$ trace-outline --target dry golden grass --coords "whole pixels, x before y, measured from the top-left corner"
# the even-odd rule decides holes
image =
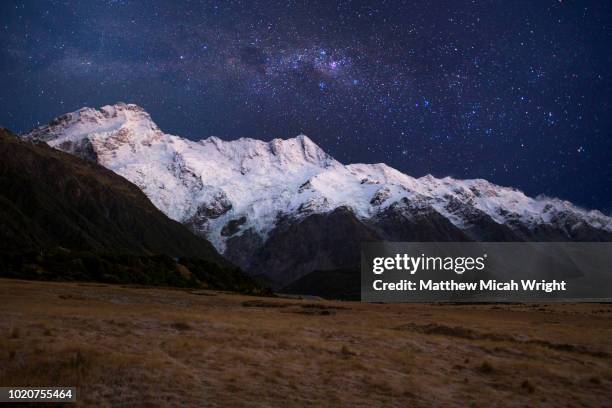
[[[407,407],[450,406],[610,406],[612,397],[612,305],[592,304],[495,305],[437,305],[425,304],[387,305],[255,298],[216,292],[123,287],[93,284],[53,283],[0,280],[0,386],[77,386],[80,406],[245,406],[252,407],[335,406],[358,407],[387,406]]]

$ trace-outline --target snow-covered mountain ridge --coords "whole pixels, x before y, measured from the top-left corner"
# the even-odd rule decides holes
[[[482,179],[466,180],[428,176],[415,179],[384,164],[342,164],[330,156],[304,134],[290,139],[274,139],[268,142],[247,138],[230,141],[209,137],[198,142],[163,133],[143,109],[133,104],[119,103],[98,109],[84,108],[61,116],[51,122],[23,136],[27,139],[44,141],[56,148],[96,161],[124,177],[141,188],[155,205],[170,217],[184,223],[205,236],[223,253],[226,248],[227,240],[248,231],[257,235],[264,241],[281,219],[299,220],[313,214],[326,214],[338,208],[348,208],[359,220],[371,220],[391,209],[407,214],[422,209],[434,211],[461,230],[468,231],[480,217],[487,216],[496,223],[507,226],[512,230],[528,231],[543,225],[557,229],[571,237],[572,230],[584,226],[608,232],[612,231],[612,219],[595,210],[585,210],[559,199],[543,197],[532,198],[513,188],[501,187]]]

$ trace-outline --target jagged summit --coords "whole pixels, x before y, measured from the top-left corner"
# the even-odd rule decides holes
[[[86,137],[92,133],[110,132],[123,128],[132,128],[137,135],[147,131],[156,132],[160,131],[147,112],[138,105],[120,102],[114,105],[107,105],[97,109],[85,107],[73,112],[59,116],[46,125],[40,127],[29,133],[26,137],[50,141],[57,140],[61,142],[67,140],[75,141]]]
[[[206,147],[210,145],[214,146],[219,153],[227,157],[231,160],[237,160],[242,161],[255,158],[281,164],[287,164],[308,163],[324,167],[340,164],[336,161],[309,138],[305,135],[301,134],[293,138],[285,139],[275,138],[268,142],[256,139],[248,138],[242,138],[230,141],[226,141],[214,136],[199,141],[199,144]]]
[[[96,161],[102,161],[110,168],[125,144],[130,147],[126,154],[133,154],[144,147],[149,149],[154,143],[171,144],[192,144],[192,141],[163,133],[143,108],[137,105],[120,102],[113,105],[107,105],[97,109],[87,107],[59,116],[46,125],[42,126],[22,136],[27,139],[44,141],[53,147]],[[202,147],[214,146],[220,154],[234,161],[244,161],[247,168],[249,159],[262,159],[282,165],[292,166],[302,162],[324,167],[339,164],[307,136],[301,134],[293,138],[285,139],[276,138],[268,142],[250,138],[242,138],[231,141],[226,141],[214,136],[202,140],[198,142]],[[114,153],[112,157],[107,157],[110,150]]]
[[[85,107],[73,112],[59,116],[46,125],[40,127],[22,136],[26,139],[45,141],[51,146],[70,153],[75,154],[88,160],[97,161],[108,167],[113,158],[104,153],[117,151],[122,145],[129,145],[133,151],[140,144],[146,145],[162,138],[164,135],[145,110],[138,105],[119,102],[114,105],[107,105],[97,109]]]
[[[42,140],[57,148],[100,163],[131,181],[142,189],[156,206],[170,217],[186,224],[196,232],[206,237],[222,252],[248,253],[261,250],[278,231],[315,215],[337,214],[337,209],[353,217],[379,239],[400,240],[418,239],[423,240],[457,239],[494,240],[612,240],[612,219],[596,211],[587,211],[562,200],[544,197],[530,198],[517,189],[497,186],[483,179],[465,180],[427,176],[414,178],[384,164],[340,164],[304,134],[288,139],[274,139],[268,142],[249,138],[226,141],[214,136],[196,142],[162,132],[143,109],[136,105],[120,103],[98,109],[85,108],[62,116],[24,136],[28,139]]]

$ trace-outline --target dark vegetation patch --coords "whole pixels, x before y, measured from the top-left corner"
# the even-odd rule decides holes
[[[208,292],[202,291],[197,291],[193,290],[195,291],[189,291],[188,293],[198,296],[212,297],[217,296],[216,294]]]
[[[488,361],[484,361],[481,365],[477,367],[477,371],[483,374],[491,374],[495,371],[492,365]]]
[[[0,276],[10,278],[55,281],[82,281],[151,286],[168,286],[217,289],[241,292],[246,294],[267,295],[271,294],[268,290],[257,284],[237,268],[222,266],[217,263],[197,258],[174,258],[167,255],[149,255],[102,253],[55,248],[54,249],[23,253],[0,253]]]
[[[83,296],[79,295],[67,294],[61,294],[57,296],[60,297],[58,298],[65,300],[86,300],[87,298]]]
[[[242,306],[245,307],[249,307],[270,308],[281,308],[288,307],[292,305],[291,303],[276,302],[260,300],[248,300],[250,301],[246,301],[242,302]]]
[[[524,380],[521,384],[521,388],[528,392],[529,393],[534,393],[535,391],[535,386],[528,380]]]
[[[331,310],[325,309],[324,310],[318,309],[298,309],[296,310],[289,310],[289,312],[299,314],[314,316],[328,316],[336,314],[335,310]]]
[[[344,310],[349,308],[338,306],[334,306],[321,304],[309,303],[279,302],[275,302],[262,300],[254,300],[250,301],[246,301],[242,303],[242,307],[273,308],[283,309],[284,312],[315,316],[327,316],[334,315],[337,310]]]
[[[176,322],[172,324],[171,327],[179,331],[184,331],[191,330],[192,328],[192,326],[187,323],[183,322]]]

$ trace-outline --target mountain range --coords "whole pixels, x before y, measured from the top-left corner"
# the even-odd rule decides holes
[[[87,108],[65,114],[21,137],[28,141],[46,142],[50,146],[103,166],[133,183],[165,214],[210,241],[225,258],[256,276],[264,278],[276,289],[286,287],[299,292],[299,282],[325,279],[325,271],[344,272],[358,267],[360,242],[381,240],[398,241],[612,241],[612,219],[596,210],[586,210],[560,199],[541,196],[533,198],[514,188],[502,187],[481,179],[465,180],[427,176],[414,178],[383,164],[342,164],[324,151],[307,136],[267,141],[245,138],[229,141],[211,137],[196,141],[164,133],[141,107],[133,104],[118,103],[97,109]]]

